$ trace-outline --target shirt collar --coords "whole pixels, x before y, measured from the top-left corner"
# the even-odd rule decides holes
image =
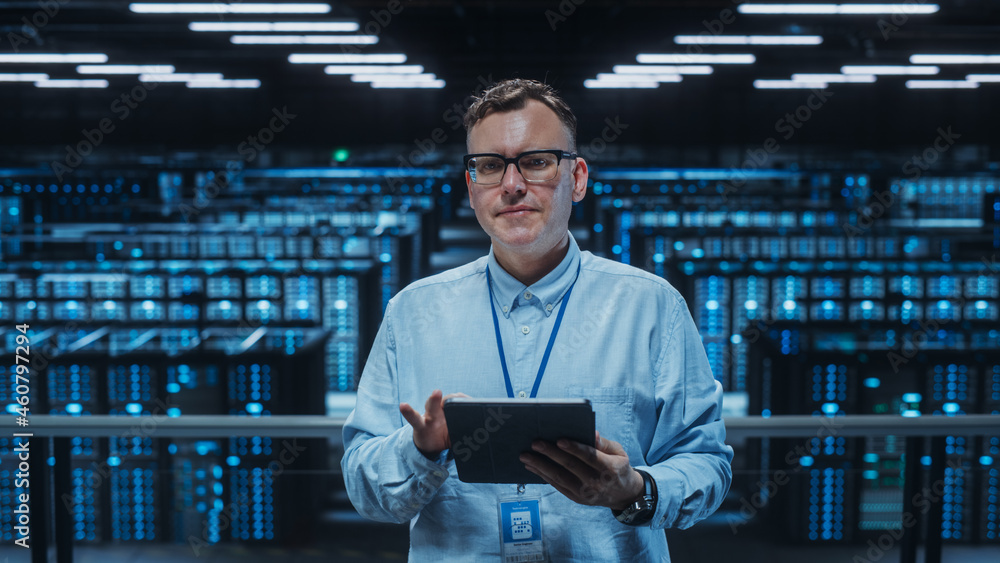
[[[529,287],[520,282],[500,266],[495,257],[492,245],[488,257],[488,264],[493,283],[492,292],[498,311],[508,318],[512,310],[520,306],[536,306],[548,316],[555,312],[560,301],[577,279],[581,255],[578,245],[573,235],[568,233],[568,247],[566,255],[554,269]]]

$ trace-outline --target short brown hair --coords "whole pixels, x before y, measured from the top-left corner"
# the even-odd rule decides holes
[[[523,109],[529,99],[537,100],[554,111],[562,123],[567,133],[570,145],[569,150],[574,151],[576,146],[577,119],[567,104],[551,86],[535,80],[515,78],[501,81],[485,89],[471,104],[464,116],[464,123],[467,133],[480,120],[492,112],[505,112]]]

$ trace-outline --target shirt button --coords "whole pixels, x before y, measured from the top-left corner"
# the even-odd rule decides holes
[[[526,335],[529,334],[530,330],[530,329],[527,325],[521,327],[521,329],[522,333]]]
[[[553,306],[552,304],[548,304],[547,306],[546,304],[546,310],[550,312],[553,310]]]
[[[507,306],[503,306],[502,310],[506,313],[508,311],[509,307]]]
[[[523,398],[527,397],[527,393],[526,392],[522,390],[523,391],[519,391],[518,396],[519,398]]]
[[[526,291],[523,295],[525,300],[531,300],[532,296],[531,292],[530,291]]]

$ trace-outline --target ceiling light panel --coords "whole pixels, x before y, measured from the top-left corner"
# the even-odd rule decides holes
[[[841,73],[846,74],[892,75],[935,75],[939,73],[939,68],[935,66],[916,66],[894,65],[849,65],[841,67]]]
[[[282,33],[301,32],[356,32],[361,27],[355,22],[191,22],[188,27],[191,31],[202,32],[278,32]]]
[[[676,44],[721,45],[820,45],[823,41],[823,37],[812,35],[790,36],[735,36],[713,35],[680,35],[673,37]]]
[[[751,54],[697,54],[669,53],[667,54],[641,54],[637,55],[636,59],[638,63],[661,64],[751,64],[755,62],[755,56]]]
[[[290,55],[288,59],[290,63],[297,64],[399,64],[406,62],[407,58],[405,54],[327,54],[295,53]]]
[[[738,13],[749,14],[761,14],[770,15],[789,14],[812,15],[855,15],[878,14],[900,14],[907,15],[932,14],[939,11],[939,6],[935,4],[919,4],[912,3],[884,4],[742,4],[737,7]]]
[[[235,35],[230,38],[232,44],[255,45],[309,45],[332,44],[371,45],[378,43],[378,37],[374,35]]]
[[[18,54],[0,54],[0,63],[46,64],[51,63],[55,64],[68,63],[105,63],[108,59],[107,55],[98,53],[53,54],[33,53],[20,53]]]
[[[130,3],[129,8],[133,13],[152,14],[305,14],[317,14],[328,13],[332,10],[329,4],[313,3],[261,3],[239,2],[233,3],[214,2],[210,3]]]

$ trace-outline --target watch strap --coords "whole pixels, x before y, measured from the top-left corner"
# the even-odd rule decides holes
[[[643,478],[644,488],[643,493],[622,511],[612,511],[613,515],[621,522],[628,525],[638,526],[649,522],[652,518],[655,512],[657,501],[657,494],[655,488],[655,484],[651,476],[645,471],[638,469],[634,469]]]

